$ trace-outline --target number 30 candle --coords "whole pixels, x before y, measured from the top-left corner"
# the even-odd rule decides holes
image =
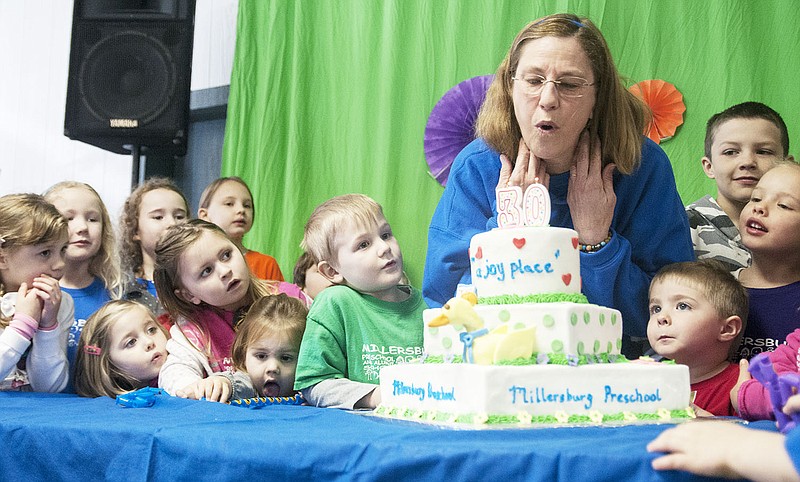
[[[517,186],[512,186],[496,189],[498,227],[505,228],[528,226],[547,226],[551,213],[551,207],[549,193],[543,184],[539,183],[537,178],[535,183],[530,185],[523,194],[521,188]]]

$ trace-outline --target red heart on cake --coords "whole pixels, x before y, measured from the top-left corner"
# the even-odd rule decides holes
[[[572,240],[572,244],[574,248],[574,249],[578,249],[579,242],[579,238],[577,237],[573,237]]]
[[[482,248],[480,247],[479,246],[476,252],[475,257],[477,259],[481,259],[482,257]]]
[[[571,273],[567,273],[567,274],[562,275],[562,281],[566,284],[564,285],[569,286],[572,277]]]
[[[516,248],[517,247],[519,249],[523,248],[526,243],[526,241],[523,237],[522,239],[518,238],[513,238],[513,240],[512,241]]]

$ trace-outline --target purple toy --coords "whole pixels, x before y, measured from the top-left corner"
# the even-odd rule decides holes
[[[752,376],[762,384],[768,390],[779,430],[784,434],[794,429],[800,421],[800,413],[795,413],[790,417],[784,414],[782,410],[788,398],[797,393],[800,393],[800,377],[796,374],[785,374],[780,376],[776,374],[767,353],[762,353],[753,358],[750,362],[749,370]]]

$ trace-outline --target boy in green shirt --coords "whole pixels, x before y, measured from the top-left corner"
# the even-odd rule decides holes
[[[380,403],[379,374],[381,367],[412,360],[422,355],[423,333],[422,312],[426,307],[419,290],[403,284],[403,263],[401,251],[379,204],[367,196],[356,193],[335,197],[317,207],[306,224],[302,247],[317,259],[319,272],[334,285],[319,293],[310,310],[300,350],[294,388],[301,391],[310,405],[350,409],[359,408],[374,408]]]

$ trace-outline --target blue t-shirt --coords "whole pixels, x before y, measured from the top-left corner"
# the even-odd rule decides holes
[[[749,299],[749,314],[742,341],[739,350],[739,358],[745,358],[750,359],[761,352],[774,351],[777,346],[785,342],[787,336],[800,326],[800,281],[783,286],[772,288],[747,288]]]
[[[90,285],[84,288],[77,289],[61,287],[62,291],[70,294],[74,300],[75,312],[75,319],[68,335],[67,356],[71,371],[70,378],[68,385],[63,392],[66,393],[74,393],[73,379],[74,373],[73,369],[76,357],[78,344],[82,330],[88,318],[104,304],[112,299],[102,280],[96,277]]]

